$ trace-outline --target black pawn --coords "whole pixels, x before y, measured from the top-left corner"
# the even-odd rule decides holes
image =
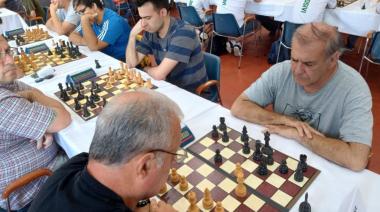
[[[226,130],[224,130],[223,133],[222,138],[222,142],[226,142],[225,143],[229,142],[229,137]]]
[[[273,165],[274,164],[274,160],[272,154],[269,154],[266,159],[267,164],[269,165]]]
[[[213,129],[211,135],[213,139],[218,140],[219,139],[219,135],[216,125],[213,125]]]
[[[91,115],[89,111],[88,110],[87,105],[84,105],[83,108],[83,117],[86,118],[90,116]]]
[[[259,175],[264,176],[268,174],[268,171],[266,163],[263,161],[261,161],[258,168],[258,171],[257,171]]]
[[[78,95],[77,96],[78,100],[83,100],[85,98],[83,94],[81,92],[79,87],[76,88]]]
[[[365,10],[366,9],[365,2],[361,8],[363,10]]]
[[[294,180],[298,182],[302,182],[304,177],[302,169],[297,168],[295,173],[294,176]]]
[[[74,106],[75,111],[77,111],[81,110],[81,104],[80,106],[79,101],[76,97],[74,100],[75,104],[75,108]]]
[[[305,196],[305,201],[300,204],[299,208],[299,212],[311,212],[311,206],[308,201],[308,193],[306,193]]]
[[[244,142],[249,140],[249,137],[247,133],[247,129],[246,126],[243,126],[243,128],[241,136],[241,141]]]
[[[261,152],[261,145],[260,140],[257,140],[255,146],[255,150],[253,154],[253,160],[256,161],[260,161],[262,160],[262,156],[263,156]]]
[[[222,158],[221,153],[220,155],[220,150],[218,149],[216,149],[216,153],[214,157],[214,163],[217,164],[221,164],[223,159]]]
[[[250,154],[250,149],[249,142],[248,141],[244,141],[243,148],[243,154]]]
[[[101,65],[100,65],[98,60],[95,60],[96,68],[96,69],[101,68]]]
[[[107,103],[107,102],[106,98],[103,98],[103,107],[105,107]]]
[[[281,165],[279,167],[279,172],[282,174],[287,174],[288,172],[288,168],[286,160],[285,159],[281,161]]]
[[[225,123],[225,118],[224,117],[220,117],[220,122],[219,127],[218,127],[220,131],[224,131],[228,128],[227,127]]]

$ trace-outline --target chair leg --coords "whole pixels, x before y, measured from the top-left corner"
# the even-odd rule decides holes
[[[366,72],[365,78],[367,78],[369,65],[369,63],[371,62],[367,61]]]
[[[244,41],[244,37],[246,36],[243,35],[241,48],[241,52],[239,56],[238,69],[240,69],[241,63],[243,53]]]
[[[212,53],[213,41],[214,35],[214,31],[212,32],[211,41],[209,53],[213,54]]]

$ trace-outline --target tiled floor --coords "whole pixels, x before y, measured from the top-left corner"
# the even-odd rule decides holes
[[[270,47],[272,40],[267,36],[267,32],[263,31],[262,34],[262,38],[260,42],[257,46],[251,41],[255,38],[252,37],[246,42],[242,64],[240,69],[237,68],[238,58],[232,55],[225,55],[221,56],[222,63],[221,78],[221,94],[224,106],[230,108],[233,102],[241,92],[253,82],[270,66],[267,62],[266,57]],[[380,141],[379,137],[380,123],[380,85],[377,80],[380,80],[380,66],[370,65],[369,73],[366,79],[370,87],[372,93],[373,99],[374,129],[372,156],[369,164],[368,169],[380,174]],[[351,52],[343,55],[342,60],[352,66],[358,69],[360,61],[360,57],[356,50],[356,52]]]

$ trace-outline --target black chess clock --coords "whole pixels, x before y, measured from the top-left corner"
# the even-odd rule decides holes
[[[74,85],[91,79],[97,76],[96,75],[95,71],[91,68],[89,68],[82,71],[72,74],[67,75],[66,78],[66,83],[70,84],[70,83],[74,84]]]
[[[190,142],[194,141],[195,138],[189,127],[185,125],[185,126],[182,127],[181,132],[181,142],[180,146],[183,147],[190,143]]]

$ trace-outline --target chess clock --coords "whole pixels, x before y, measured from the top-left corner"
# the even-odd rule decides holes
[[[74,84],[74,85],[91,79],[97,76],[96,75],[95,71],[91,68],[89,68],[82,71],[72,74],[66,76],[66,83],[70,84],[70,83]]]
[[[184,125],[181,130],[181,142],[180,146],[183,147],[190,143],[190,142],[194,141],[195,138],[193,134],[188,126]]]
[[[49,48],[46,44],[42,43],[44,44],[40,44],[38,45],[25,48],[25,53],[30,54],[32,51],[35,55],[35,53],[48,51],[49,49]]]
[[[5,34],[7,37],[10,37],[21,34],[25,32],[23,28],[17,28],[19,29],[9,30],[11,31],[6,31]]]

